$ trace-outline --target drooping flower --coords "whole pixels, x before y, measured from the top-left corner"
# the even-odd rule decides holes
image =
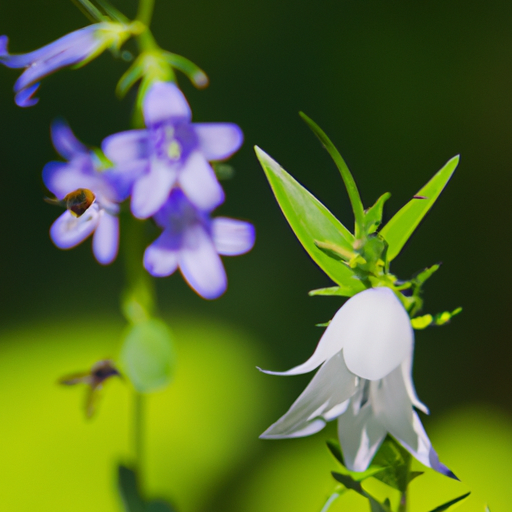
[[[121,169],[136,167],[142,171],[140,178],[134,184],[131,201],[131,210],[135,217],[143,219],[153,216],[166,202],[170,192],[175,187],[179,187],[196,207],[209,212],[222,203],[224,199],[224,193],[209,162],[227,159],[242,145],[243,136],[239,126],[229,123],[191,123],[191,110],[184,96],[175,84],[167,82],[157,82],[150,88],[145,97],[143,106],[144,118],[147,129],[132,130],[112,135],[104,140],[102,148],[107,157]]]
[[[93,243],[93,253],[100,264],[109,264],[114,260],[118,250],[119,236],[118,203],[124,200],[129,194],[131,182],[130,175],[118,173],[116,169],[100,170],[100,163],[97,156],[80,142],[66,124],[59,122],[52,125],[52,139],[57,152],[69,162],[50,162],[43,168],[43,180],[46,186],[67,209],[51,226],[50,235],[55,245],[62,249],[69,249],[79,244],[94,232]]]
[[[144,256],[144,266],[154,277],[162,277],[170,275],[178,268],[189,285],[201,296],[207,299],[218,298],[227,288],[227,279],[220,255],[234,256],[242,254],[250,250],[254,244],[255,234],[253,226],[247,222],[223,217],[212,219],[208,213],[197,208],[179,188],[174,188],[163,207],[153,216],[156,222],[164,231],[146,250]]]
[[[311,358],[303,364],[285,372],[264,372],[277,375],[295,375],[309,372],[320,366],[318,371],[310,383],[284,416],[266,430],[260,437],[268,439],[290,438],[311,435],[321,430],[328,421],[338,418],[338,435],[347,468],[354,471],[365,471],[388,432],[418,460],[425,465],[450,477],[455,477],[451,471],[440,462],[423,427],[414,407],[428,413],[427,407],[418,400],[412,380],[413,334],[408,315],[399,300],[389,288],[375,288],[366,290],[349,299],[336,314],[327,328]]]
[[[39,81],[46,76],[64,67],[85,64],[108,48],[114,48],[119,49],[132,32],[133,28],[119,23],[109,22],[102,22],[91,25],[70,33],[39,49],[25,54],[9,54],[7,49],[8,43],[8,36],[0,36],[0,63],[10,68],[26,68],[14,85],[14,90],[16,94],[15,100],[18,106],[27,107],[35,105],[39,100],[33,97],[39,86]]]

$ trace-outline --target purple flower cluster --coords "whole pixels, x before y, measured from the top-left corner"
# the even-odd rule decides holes
[[[131,196],[131,212],[139,219],[153,218],[163,232],[145,251],[143,264],[149,273],[158,277],[171,275],[178,267],[191,287],[204,298],[213,299],[219,296],[226,290],[227,282],[225,271],[219,255],[239,255],[248,251],[253,247],[255,235],[253,226],[246,222],[222,217],[211,219],[211,212],[224,201],[224,193],[209,162],[227,159],[242,145],[243,135],[238,126],[228,123],[191,123],[191,111],[184,96],[174,83],[157,82],[148,90],[143,106],[146,129],[127,131],[109,136],[103,141],[102,150],[112,165],[106,168],[103,160],[80,143],[66,125],[58,123],[53,126],[52,137],[55,148],[68,162],[51,162],[43,169],[43,179],[47,187],[68,209],[51,226],[50,235],[56,246],[65,249],[76,246],[93,233],[93,253],[101,264],[111,263],[116,258],[119,236],[119,204]]]

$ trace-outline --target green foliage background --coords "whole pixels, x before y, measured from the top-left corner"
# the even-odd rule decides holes
[[[225,260],[229,278],[228,294],[211,304],[201,300],[177,276],[157,281],[162,313],[186,332],[186,319],[208,326],[214,321],[242,334],[243,342],[228,333],[213,337],[207,328],[191,337],[208,347],[198,352],[208,360],[178,358],[178,366],[199,389],[186,400],[173,391],[180,405],[160,403],[152,422],[156,431],[148,462],[148,488],[157,495],[175,495],[184,510],[300,510],[318,510],[331,487],[329,457],[320,437],[274,443],[256,440],[265,427],[282,413],[310,378],[277,379],[257,374],[254,365],[281,370],[306,360],[322,333],[313,325],[329,320],[342,303],[338,297],[308,297],[307,290],[332,285],[304,253],[279,211],[251,146],[261,146],[334,212],[347,226],[352,222],[348,200],[337,170],[297,113],[302,109],[326,131],[351,167],[367,206],[388,190],[387,217],[405,203],[449,158],[460,152],[462,161],[447,189],[392,268],[402,278],[442,259],[443,266],[426,286],[425,312],[448,311],[462,304],[465,311],[448,326],[417,333],[415,379],[419,395],[430,407],[433,417],[424,421],[442,458],[465,482],[464,486],[433,480],[441,499],[431,493],[416,510],[426,510],[471,488],[480,501],[462,505],[459,510],[482,510],[481,504],[487,498],[493,512],[510,504],[509,486],[496,484],[510,460],[512,423],[509,321],[511,278],[510,192],[512,176],[512,5],[503,1],[404,2],[283,0],[250,2],[193,0],[185,2],[157,0],[153,28],[160,46],[190,58],[208,72],[212,85],[198,92],[183,77],[180,82],[192,106],[196,121],[233,121],[243,128],[247,142],[232,160],[237,176],[224,183],[228,199],[218,213],[255,221],[258,245],[250,255]],[[106,135],[128,128],[132,96],[119,103],[114,96],[115,83],[128,64],[105,54],[82,70],[61,72],[43,81],[39,106],[24,111],[14,106],[11,88],[19,72],[0,68],[0,165],[2,250],[0,254],[1,481],[0,509],[69,511],[71,502],[56,502],[69,491],[75,512],[93,502],[98,511],[116,510],[112,489],[115,462],[128,456],[128,413],[124,388],[117,382],[105,396],[98,419],[84,426],[78,406],[82,397],[78,390],[60,389],[53,384],[60,375],[88,367],[97,359],[114,355],[123,328],[118,306],[124,276],[121,260],[103,269],[92,258],[89,242],[67,253],[52,247],[47,228],[59,212],[42,201],[45,191],[39,174],[44,164],[55,157],[49,138],[49,122],[57,115],[65,117],[82,141],[97,146]],[[70,1],[0,2],[0,34],[9,34],[12,52],[29,51],[88,23]],[[224,431],[233,442],[233,457],[226,443],[209,466],[198,452],[183,449],[201,439],[215,445]],[[210,429],[232,380],[247,379],[225,414],[225,425]],[[198,397],[211,382],[220,385],[217,405],[207,414],[197,415]],[[175,435],[175,428],[184,429],[189,440],[175,453],[158,449]],[[136,0],[118,0],[117,6],[133,16]],[[233,373],[215,373],[229,354]],[[247,452],[236,451],[238,438],[247,443]],[[248,400],[259,403],[249,415]],[[233,427],[243,422],[243,434]],[[209,480],[198,470],[209,470]]]

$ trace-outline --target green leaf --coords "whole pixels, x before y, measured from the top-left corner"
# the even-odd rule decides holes
[[[398,211],[382,229],[380,233],[388,243],[388,261],[392,261],[400,252],[416,228],[435,202],[453,174],[459,162],[459,155],[449,160],[445,165],[414,197],[414,198]]]
[[[451,508],[455,505],[459,504],[468,497],[471,493],[469,492],[444,504],[436,508],[429,512],[442,512],[447,510]]]
[[[348,286],[336,286],[334,287],[330,287],[312,290],[307,294],[310,296],[334,296],[351,297],[360,291],[358,286],[356,289]]]
[[[370,470],[374,466],[385,468],[383,470],[375,474],[374,477],[393,488],[403,492],[405,491],[409,482],[409,465],[408,461],[410,456],[398,443],[388,436],[382,444],[373,460]]]
[[[134,470],[122,465],[119,465],[118,470],[118,488],[125,512],[145,512],[145,507],[144,500],[140,497],[138,487],[137,476]]]
[[[316,242],[330,243],[349,251],[353,251],[354,236],[332,214],[327,208],[293,178],[276,162],[260,148],[255,147],[255,151],[270,184],[281,209],[300,242],[311,257],[330,278],[340,286],[348,286],[362,292],[366,288],[355,276],[352,270],[343,263],[337,261],[330,257],[317,247]]]
[[[440,268],[441,264],[434,264],[420,272],[413,278],[414,283],[418,285],[419,286],[423,285],[434,273]]]
[[[391,193],[386,193],[379,197],[379,198],[373,206],[369,208],[365,211],[364,224],[364,229],[366,236],[376,231],[380,225],[382,221],[383,212],[383,208],[386,201],[391,197]]]
[[[364,209],[356,183],[346,163],[339,152],[324,131],[310,118],[301,111],[299,114],[309,127],[319,139],[324,146],[335,163],[339,170],[347,190],[356,221],[356,238],[359,238],[358,228],[363,231],[364,221]]]
[[[146,507],[145,512],[175,512],[175,509],[173,508],[167,503],[163,501],[159,500],[155,500],[148,503]]]
[[[326,441],[327,446],[331,453],[336,459],[340,464],[345,465],[340,445],[338,441],[336,440],[330,439]]]
[[[335,472],[331,472],[332,476],[340,483],[344,485],[348,489],[350,489],[366,497],[368,496],[362,487],[361,483],[353,479],[351,476]]]
[[[207,86],[209,82],[209,80],[205,72],[191,61],[179,55],[168,52],[163,52],[163,54],[169,64],[173,67],[183,72],[197,88],[203,88]]]
[[[129,327],[121,352],[121,359],[125,373],[129,378],[136,390],[142,393],[148,393],[164,386],[170,381],[175,360],[172,344],[171,334],[165,323],[156,319],[150,319]]]

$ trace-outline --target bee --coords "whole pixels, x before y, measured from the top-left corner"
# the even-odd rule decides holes
[[[117,376],[121,378],[123,377],[114,365],[112,361],[107,359],[99,361],[94,364],[88,372],[77,373],[65,376],[58,380],[60,384],[69,386],[79,384],[86,384],[88,387],[85,404],[85,411],[87,418],[91,418],[94,414],[100,391],[103,385],[109,378]]]
[[[45,201],[51,204],[56,204],[64,207],[71,212],[72,215],[78,218],[84,214],[94,202],[96,198],[94,194],[90,189],[80,188],[66,195],[63,200],[45,198]]]

